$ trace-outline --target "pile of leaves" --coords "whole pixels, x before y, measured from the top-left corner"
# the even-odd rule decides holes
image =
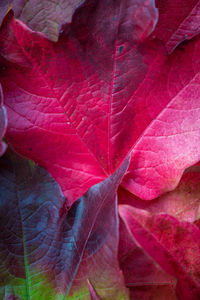
[[[67,299],[98,300],[200,300],[200,63],[200,1],[194,0],[31,0],[1,0],[0,7],[0,154],[0,300],[63,300]]]

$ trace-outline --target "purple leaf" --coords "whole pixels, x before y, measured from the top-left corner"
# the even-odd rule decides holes
[[[88,277],[100,297],[107,294],[114,299],[127,299],[127,292],[123,284],[123,278],[117,261],[118,225],[116,191],[129,162],[126,160],[123,164],[112,176],[89,190],[83,197],[76,201],[68,211],[67,203],[58,185],[45,170],[31,164],[26,160],[12,153],[7,153],[0,161],[0,216],[1,220],[0,227],[0,266],[1,270],[0,280],[3,291],[16,296],[20,299],[28,299],[34,295],[46,300],[63,299],[64,295],[70,300],[71,295],[81,297],[87,294],[89,300]]]

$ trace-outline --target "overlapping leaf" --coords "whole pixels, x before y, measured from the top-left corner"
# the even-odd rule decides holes
[[[52,1],[46,0],[28,0],[30,1],[22,0],[14,0],[12,8],[15,13],[15,16],[21,20],[25,23],[32,29],[44,33],[47,37],[53,41],[57,41],[59,33],[60,26],[64,23],[70,22],[74,11],[77,6],[84,1],[80,0],[56,0]]]
[[[90,299],[88,284],[88,279],[101,299],[127,299],[127,294],[117,260],[118,228],[116,201],[116,189],[127,167],[128,161],[124,163],[118,171],[105,181],[93,187],[67,211],[67,203],[61,192],[60,188],[44,169],[34,166],[24,159],[12,154],[6,154],[0,161],[0,214],[1,218],[0,229],[0,299],[31,299],[36,300],[43,299],[48,300],[75,299]]]
[[[162,299],[163,300],[167,299],[173,300],[177,299],[175,293],[176,279],[163,271],[159,266],[135,240],[133,236],[127,229],[123,222],[121,220],[120,225],[120,231],[119,254],[119,258],[120,266],[123,272],[125,279],[126,284],[129,288],[131,292],[131,299],[136,300],[144,300],[149,299],[158,300]]]
[[[200,0],[189,0],[191,1],[185,0],[156,0],[156,3],[159,10],[159,16],[160,14],[158,25],[154,33],[156,37],[163,41],[166,46],[168,52],[171,53],[175,48],[178,45],[182,42],[190,39],[200,33],[200,25],[199,27],[200,19]]]
[[[122,187],[119,188],[118,192],[119,202],[122,204],[128,204],[135,207],[146,210],[150,212],[155,214],[162,213],[166,213],[175,217],[181,221],[187,221],[192,223],[199,219],[200,215],[200,178],[199,167],[191,167],[182,177],[180,182],[176,189],[170,192],[166,193],[159,197],[150,201],[146,201],[142,200],[129,192]]]
[[[130,234],[134,236],[134,237],[145,250],[166,272],[178,279],[176,290],[178,299],[193,300],[198,300],[200,296],[200,278],[199,274],[200,266],[200,231],[197,226],[187,222],[181,222],[169,215],[154,215],[127,205],[120,205],[120,214]]]
[[[3,138],[6,131],[7,125],[7,117],[6,110],[3,104],[3,95],[1,85],[0,86],[0,156],[5,153],[6,147],[6,145],[3,141],[2,143],[2,138]]]

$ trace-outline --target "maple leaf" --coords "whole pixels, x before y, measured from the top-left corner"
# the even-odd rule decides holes
[[[111,1],[108,6],[106,1],[88,0],[76,10],[71,24],[64,25],[58,43],[52,43],[40,34],[33,32],[20,22],[8,16],[0,33],[2,64],[5,70],[1,72],[1,76],[9,118],[8,140],[19,153],[34,160],[46,168],[60,184],[65,194],[72,202],[94,184],[104,179],[115,171],[131,151],[132,161],[128,172],[123,181],[124,186],[142,199],[152,199],[167,191],[172,190],[176,187],[185,169],[200,160],[199,146],[200,126],[199,111],[200,107],[199,94],[199,64],[198,55],[200,46],[199,37],[187,44],[180,46],[168,57],[159,42],[152,37],[148,39],[154,28],[157,20],[157,12],[152,1]]]
[[[33,32],[19,21],[12,18],[11,13],[6,19],[0,33],[1,56],[7,60],[2,63],[6,69],[0,73],[5,94],[5,102],[8,110],[9,120],[9,125],[7,137],[12,146],[21,154],[34,160],[46,168],[60,184],[67,197],[73,200],[80,196],[92,185],[104,179],[115,170],[124,160],[131,148],[135,135],[134,131],[129,138],[128,121],[132,119],[133,113],[129,107],[133,105],[134,99],[129,99],[145,76],[147,67],[143,57],[138,50],[138,43],[151,33],[157,20],[157,12],[154,6],[154,1],[108,1],[98,1],[90,0],[77,9],[72,22],[66,25],[57,43],[52,43],[39,33]],[[130,73],[130,62],[134,67]],[[120,100],[124,94],[124,101]]]

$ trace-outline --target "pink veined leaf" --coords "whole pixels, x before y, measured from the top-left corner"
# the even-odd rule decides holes
[[[146,201],[139,198],[134,195],[120,186],[118,190],[118,196],[120,204],[128,204],[138,208],[143,209],[155,214],[164,213],[171,215],[175,217],[180,221],[187,221],[192,223],[200,218],[200,177],[199,166],[198,169],[194,166],[184,173],[178,185],[175,190],[166,193],[157,198],[150,201]]]
[[[6,131],[7,125],[7,117],[6,110],[3,104],[3,94],[2,89],[0,84],[0,156],[3,155],[7,147],[5,143],[2,141],[2,137],[3,138]]]
[[[126,205],[120,205],[119,209],[120,215],[127,228],[130,233],[151,257],[169,274],[176,277],[178,281],[176,287],[176,291],[178,299],[193,300],[198,300],[200,296],[200,278],[199,274],[200,266],[200,231],[197,226],[187,222],[179,222],[178,220],[171,216],[163,214],[157,215],[153,215],[145,211]]]
[[[175,293],[176,279],[165,272],[159,266],[135,240],[134,238],[127,229],[122,220],[120,224],[119,256],[120,266],[123,272],[125,280],[126,286],[130,289],[131,295],[131,299],[139,300],[152,299],[160,299],[164,300],[170,294],[170,300],[177,299]]]
[[[60,26],[64,23],[71,22],[72,16],[76,7],[84,0],[56,0],[52,1],[46,0],[14,0],[12,8],[15,14],[16,18],[18,18],[28,25],[31,29],[35,31],[39,31],[45,34],[49,39],[53,41],[57,41],[58,39]]]
[[[76,11],[71,24],[66,25],[57,43],[52,43],[39,33],[33,32],[18,20],[13,19],[11,15],[6,19],[0,33],[1,56],[8,61],[1,61],[4,68],[1,74],[9,118],[9,127],[7,137],[12,146],[21,154],[32,159],[46,168],[60,184],[67,197],[72,201],[81,195],[92,185],[104,179],[115,170],[123,161],[129,152],[135,139],[135,133],[130,134],[128,122],[132,120],[135,113],[130,107],[134,106],[132,96],[144,78],[148,68],[149,54],[143,56],[138,48],[140,43],[151,33],[157,20],[157,11],[154,6],[154,0],[142,0],[110,1],[88,0],[80,7]]]
[[[37,165],[33,165],[27,160],[9,151],[0,160],[0,220],[0,283],[0,299],[16,299],[23,300],[30,299],[59,300],[76,298],[86,300],[90,300],[90,293],[87,280],[89,279],[98,296],[102,299],[128,300],[128,292],[124,284],[123,275],[119,267],[117,256],[118,238],[118,217],[116,192],[122,177],[128,166],[129,160],[125,161],[115,173],[104,181],[94,186],[68,209],[68,204],[59,186],[45,170]]]
[[[192,38],[200,33],[200,0],[156,0],[156,5],[159,10],[159,21],[155,31],[153,35],[163,41],[167,49],[168,53],[171,53],[182,41],[188,40]]]

